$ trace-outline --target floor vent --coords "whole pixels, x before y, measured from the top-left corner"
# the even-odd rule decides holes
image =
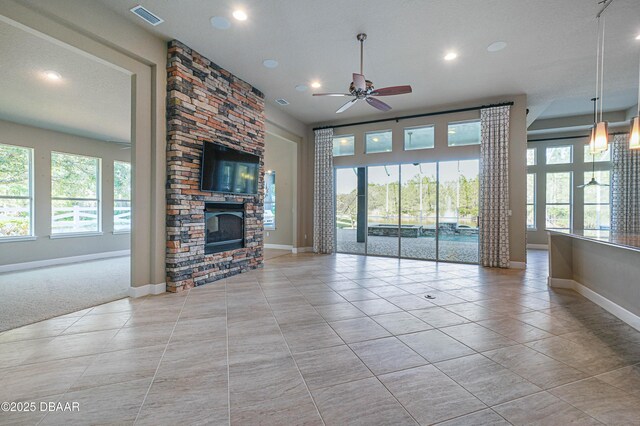
[[[285,106],[291,104],[286,99],[280,98],[281,99],[277,99],[274,101],[280,105]]]
[[[129,10],[151,25],[156,26],[165,21],[160,18],[142,6],[139,5]]]

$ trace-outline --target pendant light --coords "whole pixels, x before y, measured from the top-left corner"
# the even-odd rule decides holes
[[[640,73],[639,75],[639,79],[638,100],[638,113],[631,121],[631,127],[629,143],[629,149],[640,149]]]
[[[597,15],[598,31],[596,57],[597,62],[596,71],[596,112],[599,102],[599,117],[596,117],[596,121],[592,130],[590,144],[590,153],[593,155],[607,150],[609,142],[608,139],[608,123],[603,120],[603,96],[604,74],[604,50],[605,44],[604,40],[605,30],[605,21],[603,16],[601,26],[601,19],[602,11]]]

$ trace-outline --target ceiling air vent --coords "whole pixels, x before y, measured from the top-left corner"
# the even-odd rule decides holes
[[[160,18],[142,6],[139,5],[129,10],[151,25],[156,26],[165,21]]]
[[[291,104],[286,99],[280,98],[281,99],[277,99],[274,101],[280,105],[285,106]]]

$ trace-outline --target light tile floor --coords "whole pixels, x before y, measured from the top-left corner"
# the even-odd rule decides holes
[[[427,424],[466,425],[491,424],[602,424],[623,425],[640,424],[640,333],[574,292],[547,290],[546,252],[531,251],[527,271],[486,269],[474,266],[344,255],[331,256],[287,255],[268,260],[264,268],[182,293],[109,303],[0,334],[0,401],[35,402],[37,409],[31,412],[0,412],[0,424],[249,424],[364,424]],[[40,412],[40,402],[79,402],[80,412]]]

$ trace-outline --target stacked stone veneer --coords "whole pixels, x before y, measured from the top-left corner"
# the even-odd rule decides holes
[[[176,40],[168,43],[167,82],[167,214],[166,224],[167,234],[166,266],[168,291],[176,292],[262,266],[263,260],[263,188],[264,166],[263,161],[265,128],[264,105],[264,95],[258,90]],[[200,191],[200,175],[202,147],[205,142],[214,142],[260,156],[259,194],[246,196],[233,195]],[[205,256],[204,214],[205,202],[236,202],[245,204],[245,248]]]

